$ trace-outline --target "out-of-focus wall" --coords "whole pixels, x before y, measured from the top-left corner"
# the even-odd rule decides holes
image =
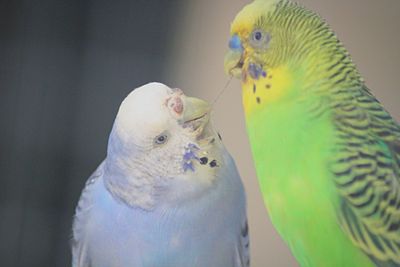
[[[400,117],[400,90],[398,79],[400,72],[400,54],[399,49],[400,37],[398,30],[400,23],[400,0],[335,0],[298,0],[303,4],[312,9],[317,11],[329,22],[349,51],[364,77],[368,86],[394,117],[399,121]],[[174,28],[176,33],[170,38],[174,41],[169,60],[168,79],[171,85],[180,87],[189,94],[201,97],[212,101],[228,79],[223,72],[223,59],[229,36],[229,26],[235,15],[249,1],[241,0],[220,0],[218,1],[188,1],[183,13],[179,17]],[[238,81],[234,80],[216,104],[214,110],[214,123],[221,133],[225,144],[233,155],[244,181],[247,192],[249,221],[250,225],[252,266],[296,266],[296,262],[273,228],[267,217],[258,186],[245,130],[241,101],[241,89]]]
[[[123,1],[98,0],[94,1],[68,0],[0,0],[0,267],[58,267],[70,266],[70,246],[72,218],[81,191],[87,178],[105,157],[108,137],[115,115],[122,100],[132,89],[150,81],[165,80],[166,61],[172,28],[170,24],[180,12],[181,0]]]

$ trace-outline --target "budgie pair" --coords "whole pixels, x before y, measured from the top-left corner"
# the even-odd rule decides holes
[[[367,266],[400,267],[400,127],[369,91],[346,50],[326,22],[315,13],[290,0],[255,0],[239,12],[231,26],[230,48],[225,58],[225,71],[241,80],[246,123],[261,189],[268,212],[274,225],[291,250],[301,266]],[[126,266],[249,266],[248,234],[243,187],[233,162],[209,122],[209,107],[205,102],[184,96],[179,90],[170,89],[160,84],[149,84],[132,92],[122,104],[110,135],[107,157],[88,181],[78,206],[74,223],[73,258],[75,267]]]

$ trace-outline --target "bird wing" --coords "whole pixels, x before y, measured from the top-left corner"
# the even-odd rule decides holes
[[[95,171],[88,179],[82,192],[80,199],[76,208],[75,213],[73,224],[72,251],[72,257],[73,255],[72,264],[73,267],[91,267],[90,260],[87,255],[87,245],[86,243],[84,227],[89,217],[89,213],[91,209],[92,205],[91,193],[95,184],[103,174],[103,161]]]
[[[360,87],[347,90],[348,97],[335,102],[334,120],[338,131],[339,143],[336,147],[335,158],[331,165],[341,202],[339,219],[342,227],[354,244],[367,254],[378,266],[400,266],[400,127],[369,91],[367,87]]]
[[[237,249],[236,254],[236,262],[235,267],[249,267],[250,265],[250,257],[249,246],[250,242],[249,238],[249,234],[247,218],[246,219],[242,226],[239,236],[239,240]]]

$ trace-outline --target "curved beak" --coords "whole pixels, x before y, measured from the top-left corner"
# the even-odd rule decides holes
[[[226,74],[231,75],[237,78],[241,78],[242,73],[243,61],[243,50],[244,50],[240,39],[238,35],[234,34],[231,38],[229,42],[229,50],[226,54],[224,60],[224,69]]]
[[[183,101],[184,101],[183,107],[184,105],[184,107],[182,115],[182,122],[185,124],[189,124],[192,122],[199,121],[205,119],[209,114],[211,110],[211,108],[209,104],[205,101],[197,98],[191,97],[184,97]]]
[[[242,68],[243,64],[242,59],[242,52],[233,50],[229,50],[225,55],[224,62],[224,69],[226,74],[234,76],[236,78],[241,78],[242,72]]]

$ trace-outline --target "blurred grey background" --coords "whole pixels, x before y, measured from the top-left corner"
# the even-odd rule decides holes
[[[223,58],[229,36],[229,26],[234,16],[249,0],[150,0],[121,1],[43,0],[0,0],[0,240],[0,266],[70,266],[70,229],[75,206],[86,179],[105,156],[108,135],[120,102],[134,88],[150,81],[161,81],[173,87],[181,87],[186,93],[212,101],[228,79],[223,72]],[[400,72],[400,54],[399,50],[400,0],[302,0],[305,5],[319,12],[330,23],[350,52],[372,91],[398,121],[400,117],[398,76]],[[244,126],[239,83],[233,80],[214,108],[214,123],[221,133],[226,145],[235,158],[247,190],[252,256],[252,266],[296,266],[294,259],[269,222],[258,188]]]

